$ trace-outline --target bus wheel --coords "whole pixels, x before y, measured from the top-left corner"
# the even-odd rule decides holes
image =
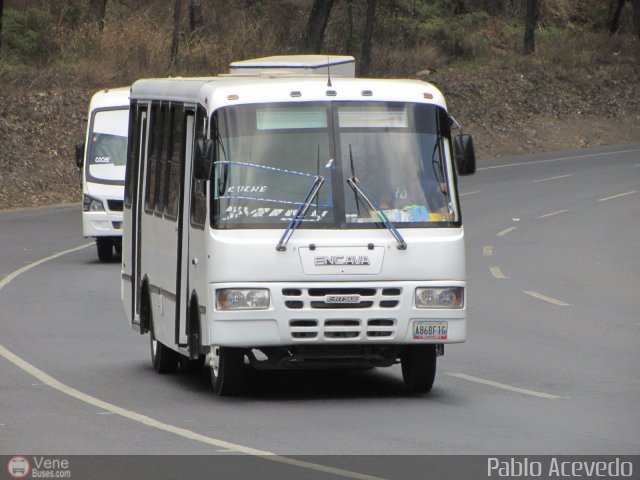
[[[406,349],[401,356],[401,366],[404,382],[407,389],[413,393],[425,393],[430,391],[433,385],[435,379],[437,358],[435,345],[415,345]]]
[[[226,347],[212,347],[212,351],[210,355],[210,367],[211,381],[214,391],[218,393],[222,396],[233,396],[241,393],[244,381],[244,354],[242,349]]]
[[[151,324],[150,337],[150,346],[152,363],[154,368],[157,372],[162,374],[175,372],[177,368],[179,360],[179,354],[164,345],[156,339],[154,332],[153,324]]]
[[[113,250],[114,246],[113,239],[109,237],[99,237],[96,239],[97,251],[98,257],[101,262],[108,262],[112,260],[113,254]]]

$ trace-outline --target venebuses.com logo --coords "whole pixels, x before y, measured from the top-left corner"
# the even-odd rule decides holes
[[[10,476],[13,478],[19,479],[26,478],[30,471],[31,467],[28,459],[22,456],[15,456],[10,458],[7,465],[7,470]]]

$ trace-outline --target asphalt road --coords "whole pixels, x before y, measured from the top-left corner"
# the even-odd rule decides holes
[[[439,362],[435,388],[426,397],[405,394],[399,367],[366,371],[319,373],[274,372],[254,374],[247,394],[239,398],[223,398],[212,393],[207,374],[157,375],[151,367],[147,337],[128,329],[120,299],[119,263],[99,264],[93,244],[82,238],[79,205],[0,212],[0,454],[248,454],[276,453],[283,459],[298,455],[529,454],[640,454],[640,205],[640,144],[483,161],[475,176],[461,179],[463,215],[467,237],[469,336],[467,344],[449,346]],[[265,461],[250,457],[258,470]],[[38,264],[34,262],[71,250]]]

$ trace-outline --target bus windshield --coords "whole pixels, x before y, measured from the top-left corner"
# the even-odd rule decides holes
[[[128,109],[109,110],[97,111],[94,116],[87,158],[87,174],[89,178],[98,181],[123,181],[125,171],[128,128]]]
[[[445,111],[433,105],[396,102],[306,102],[300,103],[247,105],[220,108],[213,116],[211,135],[217,146],[212,192],[212,225],[217,228],[285,228],[302,205],[318,177],[325,179],[297,228],[370,228],[387,220],[400,227],[433,227],[459,224],[458,208],[452,193],[452,174],[448,166],[450,132]],[[355,180],[365,194],[360,196],[349,186]]]

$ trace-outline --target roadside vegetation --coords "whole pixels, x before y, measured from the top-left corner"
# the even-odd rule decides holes
[[[172,0],[0,0],[1,23],[0,46],[0,208],[79,200],[78,174],[73,161],[73,144],[81,140],[86,123],[86,110],[91,94],[98,89],[128,85],[141,77],[212,75],[226,72],[230,61],[280,54],[316,53],[353,55],[361,72],[370,76],[422,78],[442,88],[455,118],[475,134],[480,158],[640,140],[640,0]],[[533,27],[533,49],[525,47],[525,26]]]

